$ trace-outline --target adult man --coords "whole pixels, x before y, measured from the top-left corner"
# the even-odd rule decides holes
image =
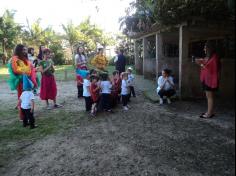
[[[125,72],[126,60],[125,56],[124,55],[124,51],[125,50],[121,49],[120,50],[117,61],[116,62],[116,70],[118,70],[120,74],[123,72]]]

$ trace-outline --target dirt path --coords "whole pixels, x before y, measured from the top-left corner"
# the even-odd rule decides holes
[[[226,114],[222,111],[217,119],[207,120],[198,119],[197,115],[205,108],[197,102],[175,102],[169,107],[165,106],[161,107],[146,100],[143,96],[141,87],[138,91],[138,97],[132,100],[131,104],[132,108],[127,112],[122,111],[120,106],[116,108],[114,114],[109,114],[103,113],[95,119],[84,118],[78,126],[69,130],[68,132],[49,136],[22,148],[26,151],[24,156],[16,157],[5,169],[4,176],[32,176],[97,176],[127,176],[131,175],[138,176],[202,176],[211,175],[218,176],[234,175],[235,164],[234,160],[235,156],[235,137],[234,114],[230,113]],[[59,91],[59,102],[63,102],[65,111],[76,111],[80,112],[84,107],[84,102],[77,99],[74,94],[76,90],[73,82],[63,82],[58,83]],[[15,95],[5,91],[6,85],[1,85],[1,106],[6,103],[14,106]],[[43,113],[43,103],[37,100],[38,105],[37,110],[41,116]]]

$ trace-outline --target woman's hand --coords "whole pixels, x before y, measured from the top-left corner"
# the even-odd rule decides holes
[[[199,65],[201,65],[203,63],[204,59],[202,58],[197,58],[199,59],[195,59],[195,62]]]

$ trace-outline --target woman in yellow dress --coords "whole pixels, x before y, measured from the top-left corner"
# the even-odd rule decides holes
[[[91,64],[97,68],[98,69],[102,71],[106,71],[105,69],[108,64],[108,60],[107,60],[106,56],[103,55],[103,48],[99,48],[98,50],[98,54],[92,59]]]

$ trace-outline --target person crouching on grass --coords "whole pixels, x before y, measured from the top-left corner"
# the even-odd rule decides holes
[[[19,104],[24,118],[23,119],[23,127],[28,127],[26,126],[30,125],[30,129],[33,129],[38,126],[35,125],[34,112],[34,105],[35,107],[34,98],[35,100],[34,95],[31,89],[30,88],[26,90],[24,90],[19,99]]]
[[[97,76],[93,75],[90,77],[91,83],[90,89],[92,101],[92,107],[91,114],[92,116],[96,116],[97,110],[97,108],[99,100],[100,87],[98,85],[99,78]]]
[[[122,98],[123,108],[125,111],[129,110],[128,105],[129,96],[130,92],[129,87],[130,86],[128,80],[128,74],[127,72],[123,72],[121,75],[122,80],[121,89],[121,94]]]
[[[83,88],[83,96],[85,100],[85,104],[86,112],[90,112],[92,107],[92,102],[90,88],[91,84],[90,79],[90,75],[88,71],[85,78],[84,77]]]

